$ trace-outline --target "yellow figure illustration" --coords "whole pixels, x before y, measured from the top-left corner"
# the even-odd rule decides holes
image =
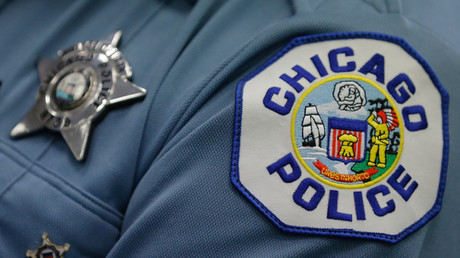
[[[353,144],[357,142],[358,138],[355,136],[351,134],[342,134],[338,139],[342,144],[341,143],[341,148],[339,154],[340,156],[347,157],[353,157],[355,156],[353,148]]]
[[[370,152],[369,160],[367,165],[372,167],[376,165],[376,159],[378,153],[378,162],[377,167],[382,168],[386,168],[386,148],[389,143],[388,139],[389,137],[389,129],[387,125],[384,120],[386,120],[384,116],[383,112],[378,112],[382,114],[382,115],[377,116],[377,121],[373,120],[376,116],[373,112],[367,119],[367,121],[375,130],[375,132],[371,139],[372,145]]]

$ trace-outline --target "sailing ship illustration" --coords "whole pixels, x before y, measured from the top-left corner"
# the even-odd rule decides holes
[[[309,103],[309,105],[305,107],[305,112],[304,117],[302,123],[302,136],[303,140],[302,145],[306,147],[321,147],[321,141],[325,135],[325,130],[323,122],[319,114],[316,106]]]

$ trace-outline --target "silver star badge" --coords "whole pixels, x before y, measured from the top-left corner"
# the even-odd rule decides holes
[[[45,231],[42,235],[42,245],[38,248],[34,250],[27,250],[26,255],[26,257],[33,258],[63,258],[64,251],[65,252],[66,252],[70,249],[70,245],[67,243],[61,246],[59,245],[53,244],[50,240],[48,235]]]
[[[33,107],[13,129],[9,135],[14,138],[27,135],[44,128],[60,132],[76,159],[80,161],[84,159],[92,123],[111,105],[141,98],[145,96],[146,90],[130,82],[132,71],[130,66],[117,47],[121,38],[121,31],[116,31],[105,40],[99,41],[87,41],[58,52],[58,59],[43,59],[39,61],[38,70],[41,84]]]

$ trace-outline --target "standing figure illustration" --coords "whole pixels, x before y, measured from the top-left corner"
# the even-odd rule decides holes
[[[368,166],[372,167],[376,165],[377,154],[378,156],[378,162],[377,167],[382,168],[386,168],[386,149],[389,142],[389,132],[394,130],[395,128],[399,126],[399,122],[395,113],[392,109],[383,109],[377,112],[374,111],[367,119],[367,121],[375,130],[375,132],[371,139],[372,145],[370,151],[369,160],[367,164]]]

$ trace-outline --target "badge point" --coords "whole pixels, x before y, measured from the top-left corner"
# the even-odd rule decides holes
[[[112,33],[107,37],[107,41],[109,41],[110,42],[112,46],[116,47],[120,44],[121,40],[122,32],[121,30],[118,30]]]
[[[31,109],[26,115],[21,122],[18,123],[13,129],[10,133],[11,138],[19,138],[26,135],[30,134],[44,128],[43,124],[36,118],[34,113]]]
[[[116,82],[115,82],[112,94],[109,99],[109,104],[113,104],[136,99],[144,97],[146,94],[146,90],[132,83],[127,80],[120,77],[117,77]]]
[[[85,156],[85,151],[88,144],[88,140],[91,128],[91,123],[87,122],[79,126],[61,130],[61,134],[72,152],[74,156],[78,161],[82,161]]]

